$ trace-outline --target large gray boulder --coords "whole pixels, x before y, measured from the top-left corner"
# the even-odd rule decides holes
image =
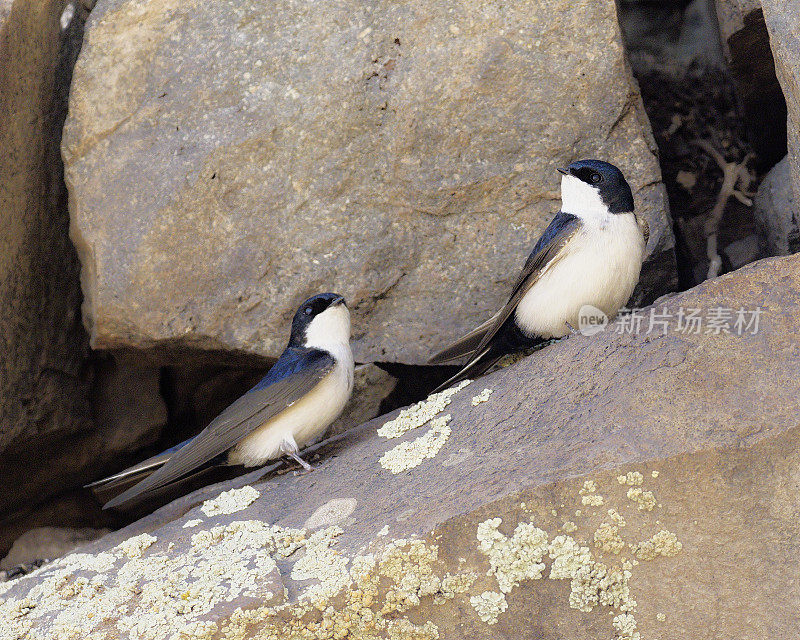
[[[63,146],[72,218],[72,235],[81,259],[85,319],[95,347],[159,348],[167,360],[184,348],[237,350],[275,357],[285,345],[287,324],[300,299],[323,289],[343,292],[354,310],[356,360],[416,363],[491,315],[506,295],[531,246],[558,208],[558,167],[578,157],[596,156],[616,162],[630,179],[638,206],[651,225],[652,239],[637,300],[650,299],[674,286],[675,272],[670,221],[649,127],[626,63],[613,3],[563,0],[469,5],[451,0],[368,3],[283,0],[264,7],[245,2],[138,3],[131,0],[102,0],[92,12],[73,84]]]
[[[379,418],[322,446],[315,472],[274,474],[275,466],[186,496],[134,524],[7,586],[0,598],[1,640],[120,637],[144,640],[194,638],[455,640],[465,638],[761,639],[798,637],[800,594],[796,586],[800,547],[797,469],[800,464],[800,429],[797,418],[800,314],[800,256],[762,261],[665,300],[644,313],[641,331],[628,332],[636,318],[620,321],[595,337],[574,336],[467,386],[418,410]],[[737,310],[758,323],[737,326]],[[695,308],[703,325],[685,322]]]

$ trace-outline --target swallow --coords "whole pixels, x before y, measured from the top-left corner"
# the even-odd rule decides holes
[[[436,390],[442,389],[464,379],[481,375],[505,355],[521,351],[569,334],[578,326],[581,309],[590,304],[611,319],[630,298],[638,281],[649,235],[646,221],[637,217],[631,188],[620,170],[608,162],[588,159],[574,162],[564,169],[560,168],[562,206],[531,251],[506,303],[493,317],[429,360],[431,364],[443,363],[467,356],[466,365]]]
[[[350,315],[343,296],[332,293],[323,293],[310,298],[301,305],[293,318],[288,346],[262,380],[229,406],[196,436],[138,465],[88,486],[93,488],[122,483],[128,478],[145,478],[104,505],[104,509],[117,507],[189,476],[210,463],[258,467],[285,454],[308,470],[312,467],[298,455],[301,449],[319,439],[328,427],[340,414],[352,394],[354,362],[350,346]]]

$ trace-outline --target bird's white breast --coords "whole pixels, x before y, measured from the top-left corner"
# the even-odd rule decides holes
[[[339,415],[349,399],[353,385],[353,359],[349,344],[328,345],[327,350],[333,355],[337,363],[332,371],[324,378],[305,396],[261,426],[239,442],[229,455],[229,463],[247,466],[259,466],[282,455],[281,444],[290,436],[300,448],[313,443],[323,435],[326,429]]]
[[[570,326],[577,329],[579,312],[584,305],[594,305],[612,318],[629,299],[638,281],[646,244],[632,212],[584,218],[581,227],[570,240],[557,261],[551,262],[518,304],[515,315],[518,325],[528,333],[547,338],[561,337],[570,332]]]

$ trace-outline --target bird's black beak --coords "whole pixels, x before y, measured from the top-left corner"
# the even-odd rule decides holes
[[[332,300],[331,305],[332,306],[342,305],[347,306],[345,298],[340,295],[338,296]]]
[[[557,171],[563,175],[569,175],[569,170],[566,168],[557,168]]]

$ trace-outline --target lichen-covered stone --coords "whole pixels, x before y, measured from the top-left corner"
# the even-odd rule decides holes
[[[354,314],[356,361],[424,362],[432,353],[487,319],[503,302],[530,248],[559,207],[559,167],[579,157],[602,157],[620,166],[633,186],[635,199],[652,232],[639,299],[668,291],[676,279],[670,221],[649,126],[626,64],[614,3],[570,0],[373,2],[281,0],[265,7],[240,0],[177,3],[160,0],[103,0],[93,10],[76,70],[63,146],[72,217],[72,235],[81,258],[85,318],[96,347],[220,348],[276,356],[285,344],[287,322],[301,299],[324,289],[345,294]]]
[[[800,542],[796,471],[800,464],[800,429],[797,418],[800,312],[800,255],[762,261],[659,303],[659,314],[724,306],[763,309],[757,333],[614,333],[622,320],[592,338],[576,335],[488,376],[480,383],[493,390],[490,401],[473,406],[474,386],[453,394],[446,409],[455,428],[440,452],[412,469],[392,475],[378,459],[398,442],[417,438],[413,429],[387,441],[376,432],[394,416],[381,417],[322,446],[314,473],[272,473],[269,468],[184,497],[136,523],[0,589],[0,639],[100,638],[102,632],[144,640],[190,638],[282,640],[442,640],[540,637],[658,639],[740,637],[795,637],[800,596],[795,588]],[[251,485],[262,494],[239,512],[206,516],[201,506],[224,491]],[[658,500],[646,511],[627,497],[632,489]],[[582,497],[603,495],[603,508],[583,507]]]

